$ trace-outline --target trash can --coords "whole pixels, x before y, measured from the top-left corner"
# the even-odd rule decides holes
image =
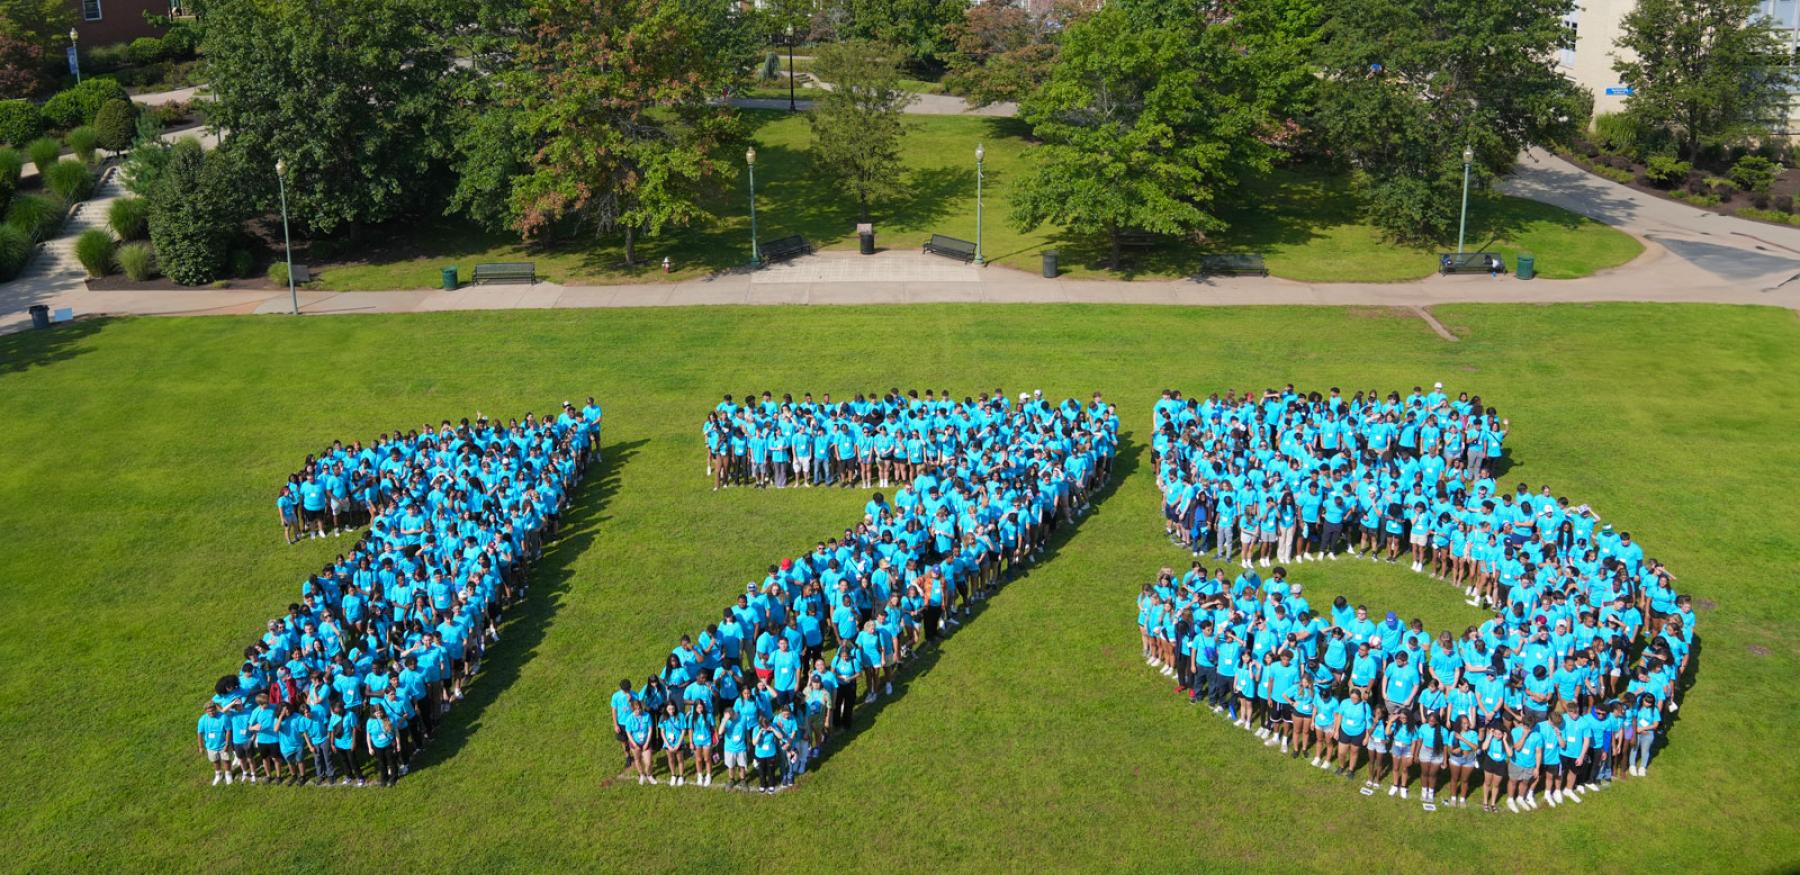
[[[1058,251],[1053,249],[1043,251],[1042,256],[1042,275],[1046,278],[1056,278],[1058,275]]]
[[[860,253],[864,255],[871,255],[875,253],[875,240],[873,230],[859,234],[860,248]]]
[[[1529,280],[1533,278],[1535,274],[1535,269],[1534,256],[1522,254],[1516,257],[1516,275],[1519,280]]]
[[[455,265],[444,267],[441,274],[443,290],[452,291],[456,290],[459,284],[458,275],[458,269]]]
[[[34,329],[46,329],[50,327],[50,313],[47,305],[36,304],[28,307],[29,315]]]

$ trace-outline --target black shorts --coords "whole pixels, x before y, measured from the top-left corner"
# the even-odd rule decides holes
[[[315,510],[302,508],[302,514],[303,520],[309,523],[321,521],[325,513],[323,508]]]
[[[279,742],[270,742],[268,743],[257,743],[256,748],[258,756],[271,759],[281,759],[281,754]]]
[[[1484,752],[1480,755],[1479,760],[1482,771],[1488,774],[1500,777],[1506,777],[1508,773],[1508,765],[1506,761],[1495,759]]]
[[[627,741],[627,736],[625,730],[621,727],[615,727],[615,739],[620,742],[623,743]]]
[[[1284,723],[1291,722],[1293,714],[1291,705],[1271,701],[1269,704],[1269,718],[1271,722],[1278,723]]]
[[[1337,740],[1339,743],[1348,744],[1359,748],[1365,746],[1365,733],[1347,734],[1340,734]]]

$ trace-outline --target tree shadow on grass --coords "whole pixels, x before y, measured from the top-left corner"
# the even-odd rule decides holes
[[[46,330],[28,329],[0,335],[0,374],[25,371],[35,367],[47,367],[87,352],[91,349],[83,341],[102,330],[111,320],[102,318],[86,318],[54,325]]]
[[[874,726],[889,705],[903,698],[912,685],[928,675],[942,655],[942,646],[926,643],[913,659],[901,666],[893,680],[895,692],[869,705],[858,704],[854,711],[851,726],[832,735],[822,746],[819,761],[808,767],[809,771],[825,764],[837,752],[853,742],[860,734]],[[1089,518],[1102,513],[1103,504],[1140,466],[1145,448],[1133,442],[1131,432],[1121,432],[1110,481],[1092,497]],[[1063,547],[1079,534],[1082,525],[1079,521],[1076,525],[1060,525],[1045,546],[1043,555],[1014,577],[1006,586],[1016,585],[1052,563]],[[981,616],[992,602],[988,600],[976,603],[962,620],[965,627]],[[867,691],[859,688],[857,692],[866,695]]]
[[[618,490],[622,468],[648,440],[640,440],[603,447],[603,458],[584,483],[575,502],[565,514],[558,541],[545,547],[542,557],[530,570],[530,592],[501,623],[501,640],[490,646],[480,673],[465,690],[465,699],[445,716],[436,734],[410,768],[415,772],[441,764],[453,758],[483,724],[480,719],[489,705],[514,684],[525,665],[537,655],[537,648],[552,625],[554,615],[573,584],[572,564],[584,553],[608,517],[603,510]]]

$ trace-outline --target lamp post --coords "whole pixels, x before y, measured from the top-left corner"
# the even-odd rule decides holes
[[[71,66],[77,80],[78,86],[81,82],[81,76],[79,63],[78,44],[79,35],[77,30],[72,26],[68,33],[71,44],[70,49],[70,54]]]
[[[984,176],[984,166],[985,150],[983,145],[978,143],[975,153],[977,164],[977,206],[975,252],[973,263],[978,267],[984,265],[984,259],[982,253],[982,192]]]
[[[1474,155],[1471,147],[1465,146],[1461,155],[1464,166],[1461,215],[1459,223],[1459,231],[1457,252],[1460,256],[1464,251],[1464,245],[1468,204],[1468,194],[1470,174],[1470,169]]]
[[[791,23],[786,26],[786,39],[788,54],[788,67],[790,91],[790,112],[798,111],[795,99],[794,54],[795,30]]]
[[[288,282],[294,315],[299,315],[297,292],[295,285],[287,209],[285,198],[285,171],[286,167],[284,159],[278,159],[275,165],[278,181],[278,189],[280,193],[284,240],[284,247],[286,251],[286,258]]]
[[[761,263],[756,222],[754,171],[756,152],[753,146],[746,149],[745,157],[749,176],[749,202],[752,243],[752,252],[751,267],[760,267]]]

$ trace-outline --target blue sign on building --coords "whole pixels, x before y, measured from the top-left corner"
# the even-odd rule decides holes
[[[1635,92],[1631,86],[1613,86],[1604,88],[1604,94],[1611,96],[1618,96],[1631,95]]]

